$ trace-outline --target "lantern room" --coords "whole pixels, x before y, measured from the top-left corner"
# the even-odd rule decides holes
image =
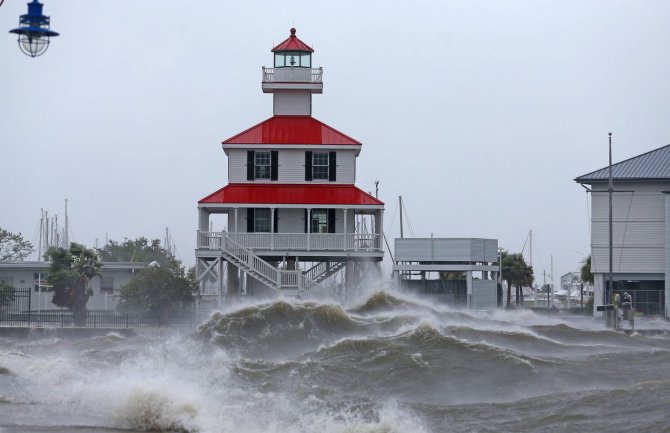
[[[290,36],[284,41],[271,50],[274,54],[274,67],[279,68],[292,67],[311,68],[311,54],[314,50],[306,44],[296,37],[296,28],[290,28]]]
[[[320,94],[323,90],[322,76],[323,68],[313,68],[312,55],[314,50],[296,36],[296,28],[291,28],[289,37],[271,50],[273,54],[273,67],[263,67],[262,89],[264,93],[282,94],[277,98],[284,100],[288,97],[292,100],[300,99],[303,105],[307,104],[307,107],[311,105],[311,94]],[[283,113],[284,114],[311,114],[311,110],[304,108],[297,113]],[[281,111],[275,111],[275,114],[282,114]]]

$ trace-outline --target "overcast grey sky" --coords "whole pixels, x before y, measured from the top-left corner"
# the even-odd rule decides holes
[[[590,247],[585,191],[572,178],[607,165],[607,131],[614,132],[614,162],[670,143],[670,1],[564,1],[337,1],[228,2],[218,1],[43,0],[45,14],[51,16],[53,29],[60,33],[44,56],[33,59],[20,53],[14,36],[8,33],[26,11],[26,0],[6,0],[0,10],[2,77],[0,81],[0,158],[3,173],[0,191],[0,226],[35,240],[41,208],[63,215],[63,200],[68,197],[73,239],[93,247],[95,239],[162,238],[167,225],[176,243],[178,256],[187,264],[194,264],[197,200],[227,184],[227,161],[219,142],[271,116],[272,96],[261,94],[261,66],[273,64],[269,49],[287,37],[293,24],[300,38],[314,47],[314,64],[324,66],[324,94],[313,96],[313,116],[364,143],[357,165],[357,186],[369,192],[380,179],[380,198],[386,202],[386,236],[398,237],[397,196],[403,195],[415,236],[498,238],[505,249],[520,251],[530,228],[535,238],[533,263],[538,280],[554,256],[555,277],[577,268]]]

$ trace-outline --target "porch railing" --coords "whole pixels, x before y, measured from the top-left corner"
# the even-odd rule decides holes
[[[323,68],[267,68],[263,67],[262,79],[264,83],[283,82],[294,83],[313,83],[318,84],[322,83],[322,78]]]
[[[376,252],[382,251],[382,240],[380,234],[348,234],[338,233],[330,234],[280,233],[233,233],[198,231],[198,240],[197,244],[199,249],[222,250],[222,237],[227,237],[245,248],[256,250],[321,251],[348,251],[359,252],[363,251]]]

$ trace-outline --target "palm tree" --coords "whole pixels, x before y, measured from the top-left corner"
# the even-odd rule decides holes
[[[509,308],[511,304],[511,289],[514,285],[516,292],[516,305],[523,305],[523,287],[532,285],[533,281],[533,272],[532,267],[528,265],[522,255],[519,253],[510,254],[506,252],[503,252],[502,261],[502,269],[503,277],[507,283],[507,307]]]
[[[48,278],[49,284],[53,286],[54,293],[52,301],[55,305],[68,308],[72,311],[74,323],[78,325],[85,325],[87,313],[86,305],[92,292],[88,284],[91,278],[100,274],[101,263],[95,251],[73,242],[69,249],[53,247],[46,253],[51,260],[50,271]]]
[[[582,266],[580,270],[580,274],[582,282],[587,283],[593,284],[594,280],[594,277],[591,271],[591,255],[590,255],[584,259]]]

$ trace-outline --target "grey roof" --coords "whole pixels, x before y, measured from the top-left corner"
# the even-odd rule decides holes
[[[616,180],[629,180],[652,181],[670,180],[670,144],[620,162],[612,165],[612,177]],[[609,166],[578,177],[574,179],[577,183],[586,183],[607,181],[609,176]]]

